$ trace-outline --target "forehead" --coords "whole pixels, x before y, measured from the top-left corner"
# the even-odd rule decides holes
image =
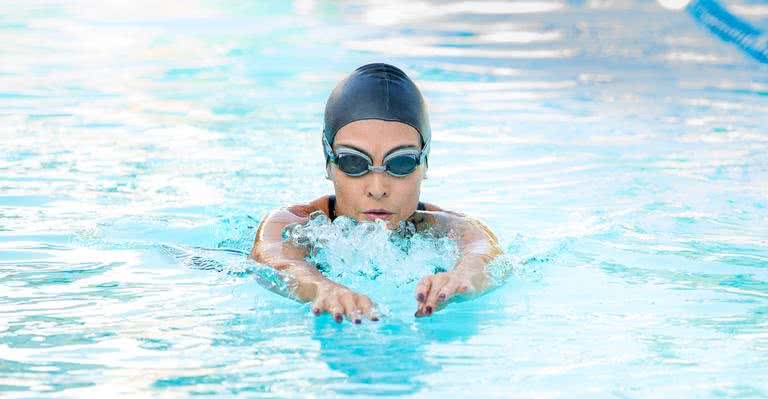
[[[407,145],[420,146],[420,137],[416,129],[407,124],[399,122],[374,119],[366,119],[352,122],[344,126],[338,131],[334,140],[334,144],[344,144],[353,145],[359,148],[368,149],[384,149],[398,146]]]

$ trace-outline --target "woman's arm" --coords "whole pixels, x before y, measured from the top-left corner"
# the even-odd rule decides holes
[[[313,302],[312,310],[315,315],[327,312],[332,314],[337,323],[345,316],[356,323],[360,323],[363,315],[374,321],[378,320],[373,303],[367,296],[356,293],[344,286],[327,279],[315,266],[305,260],[306,250],[282,239],[282,230],[289,224],[307,222],[310,213],[319,209],[314,203],[294,206],[273,211],[262,221],[257,231],[253,248],[250,257],[258,262],[272,267],[280,272],[289,287],[294,298],[302,302]]]
[[[455,235],[460,253],[456,265],[453,270],[424,277],[416,287],[415,293],[418,304],[416,316],[428,316],[446,304],[454,296],[458,294],[466,294],[479,295],[491,287],[492,281],[487,266],[495,258],[503,253],[496,237],[486,225],[479,221],[460,214],[443,211],[423,212],[424,218],[423,222],[449,234]]]

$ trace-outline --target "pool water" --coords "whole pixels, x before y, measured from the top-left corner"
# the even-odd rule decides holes
[[[758,57],[761,40],[727,39],[728,31],[690,10],[698,3],[595,0],[500,2],[340,2],[303,0],[241,3],[223,0],[174,5],[163,2],[3,2],[0,9],[0,397],[332,397],[355,396],[483,397],[768,397],[768,103],[768,66]],[[504,284],[484,297],[448,306],[430,318],[414,319],[413,281],[455,254],[448,243],[428,240],[399,254],[385,231],[375,231],[369,245],[360,247],[342,277],[370,295],[386,312],[379,323],[338,324],[279,294],[280,280],[247,258],[257,225],[270,209],[331,193],[331,184],[324,177],[320,137],[324,100],[339,79],[359,65],[376,60],[400,65],[419,83],[430,107],[434,144],[421,200],[480,218],[497,233],[512,266]],[[766,3],[729,1],[720,5],[759,32],[768,30]]]

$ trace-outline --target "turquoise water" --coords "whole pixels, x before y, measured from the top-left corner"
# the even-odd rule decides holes
[[[144,2],[86,2],[0,3],[0,397],[331,397],[336,396],[505,397],[768,397],[768,81],[768,66],[671,2],[547,1],[539,2],[442,2],[440,7],[420,2],[261,2],[247,7],[231,1],[203,1],[177,6]],[[421,199],[483,219],[497,233],[514,266],[504,286],[477,300],[453,304],[428,319],[414,319],[413,280],[452,256],[450,244],[422,245],[407,255],[397,254],[382,231],[354,256],[379,262],[377,279],[353,278],[387,312],[379,323],[337,324],[327,317],[314,318],[306,307],[272,292],[274,278],[246,258],[257,224],[270,209],[327,194],[333,189],[323,176],[320,136],[324,100],[339,78],[364,62],[395,62],[419,82],[430,107],[435,142]],[[765,32],[768,27],[766,3],[726,2],[727,10]]]

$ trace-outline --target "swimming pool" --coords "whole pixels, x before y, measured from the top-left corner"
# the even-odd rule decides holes
[[[247,6],[228,1],[204,1],[182,7],[147,2],[90,4],[75,2],[0,5],[0,365],[0,397],[330,397],[335,396],[516,397],[767,397],[768,389],[768,68],[732,42],[726,42],[686,11],[664,2],[582,1],[430,3],[264,2]],[[430,106],[434,144],[422,199],[481,218],[495,231],[517,266],[505,286],[475,301],[453,304],[428,319],[413,319],[412,283],[401,275],[366,283],[371,297],[387,308],[380,323],[338,324],[264,288],[264,279],[245,258],[258,222],[272,208],[330,193],[331,185],[323,177],[320,137],[323,102],[337,80],[355,67],[371,61],[387,61],[403,67],[418,82]],[[723,5],[755,27],[768,28],[766,4],[731,1]]]

